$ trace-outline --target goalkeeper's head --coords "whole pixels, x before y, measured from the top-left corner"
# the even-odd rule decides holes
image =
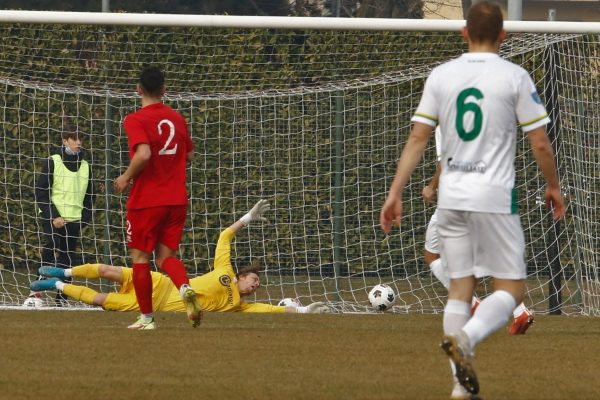
[[[236,274],[237,285],[239,292],[240,296],[247,296],[252,294],[256,292],[260,285],[259,270],[259,266],[250,266],[240,269]]]
[[[148,65],[143,68],[141,72],[140,77],[138,84],[138,90],[141,95],[145,95],[150,97],[161,98],[165,91],[165,74],[157,67],[152,65]]]

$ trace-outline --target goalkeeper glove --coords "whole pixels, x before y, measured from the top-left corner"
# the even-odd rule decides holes
[[[321,302],[316,302],[306,306],[301,306],[296,308],[296,312],[299,313],[313,313],[318,314],[325,313],[329,313],[330,311],[329,307],[326,306],[325,303]]]
[[[270,206],[267,200],[261,198],[254,206],[251,210],[242,217],[240,219],[244,226],[247,226],[250,222],[259,220],[266,223],[267,219],[262,215],[269,210],[270,210]]]

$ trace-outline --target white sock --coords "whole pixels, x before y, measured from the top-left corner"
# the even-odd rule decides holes
[[[67,277],[71,277],[72,275],[72,269],[70,268],[64,270],[64,276]]]
[[[513,311],[513,316],[514,318],[518,318],[523,312],[528,311],[526,305],[525,307],[524,303],[520,303]]]
[[[183,298],[184,296],[185,291],[191,287],[187,284],[184,284],[180,286],[179,292],[181,297]]]
[[[470,312],[471,307],[469,303],[458,300],[449,299],[444,309],[443,322],[443,329],[445,334],[453,334],[459,332],[471,317]]]
[[[56,281],[55,284],[55,288],[60,291],[64,291],[64,289],[65,283],[61,281]]]
[[[516,305],[514,297],[508,291],[498,290],[482,300],[475,314],[462,329],[468,337],[472,348],[494,332],[504,326]]]
[[[450,279],[447,273],[447,269],[443,265],[441,258],[438,258],[431,263],[430,266],[431,271],[435,277],[439,280],[446,289],[449,289],[450,285]]]
[[[142,319],[145,321],[149,321],[153,319],[153,313],[149,313],[151,314],[141,314]]]

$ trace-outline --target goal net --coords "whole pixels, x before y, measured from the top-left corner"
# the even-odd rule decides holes
[[[112,182],[128,165],[127,139],[122,127],[123,117],[140,106],[135,86],[140,69],[146,62],[161,65],[168,76],[166,102],[187,118],[197,155],[187,174],[191,204],[179,254],[193,277],[210,270],[219,233],[263,198],[268,199],[272,208],[266,224],[254,223],[236,236],[233,255],[235,266],[260,265],[262,286],[252,300],[275,304],[284,297],[298,297],[303,304],[323,300],[340,312],[368,312],[367,292],[377,283],[387,283],[398,293],[394,312],[441,312],[447,295],[423,261],[424,234],[435,207],[423,203],[421,192],[435,170],[435,151],[432,142],[406,189],[402,227],[386,237],[379,227],[379,213],[394,175],[397,161],[410,129],[410,119],[420,99],[424,82],[431,68],[466,50],[456,29],[401,30],[241,28],[91,24],[2,23],[0,50],[0,102],[3,132],[0,142],[0,306],[20,306],[29,294],[29,283],[37,278],[42,244],[46,241],[34,194],[44,161],[56,151],[66,121],[73,122],[84,135],[84,145],[96,192],[91,223],[83,231],[78,253],[80,261],[129,266],[124,231],[125,199],[112,189]],[[600,314],[598,194],[600,190],[600,114],[599,97],[600,35],[559,33],[510,33],[500,55],[528,69],[553,118],[549,131],[556,149],[562,187],[568,201],[567,218],[555,225],[543,203],[544,183],[523,135],[519,136],[517,166],[520,213],[526,237],[528,271],[526,304],[539,313]],[[75,281],[105,291],[115,290],[114,284],[103,281]],[[47,306],[54,307],[54,293],[48,291],[43,299]],[[483,296],[492,289],[486,280],[479,294]]]

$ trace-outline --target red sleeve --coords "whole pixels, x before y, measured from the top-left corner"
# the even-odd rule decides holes
[[[194,146],[192,141],[191,140],[189,133],[187,135],[187,151],[188,153],[194,150]],[[186,130],[187,132],[187,129]]]
[[[184,117],[180,114],[179,114],[181,121],[181,126],[185,127],[184,128],[185,135],[186,153],[186,154],[194,150],[194,146],[190,136],[189,131],[188,125]]]
[[[130,152],[132,153],[135,151],[135,147],[139,144],[150,144],[144,126],[139,119],[132,115],[130,115],[125,118],[124,123],[124,127],[128,137],[128,143]]]

